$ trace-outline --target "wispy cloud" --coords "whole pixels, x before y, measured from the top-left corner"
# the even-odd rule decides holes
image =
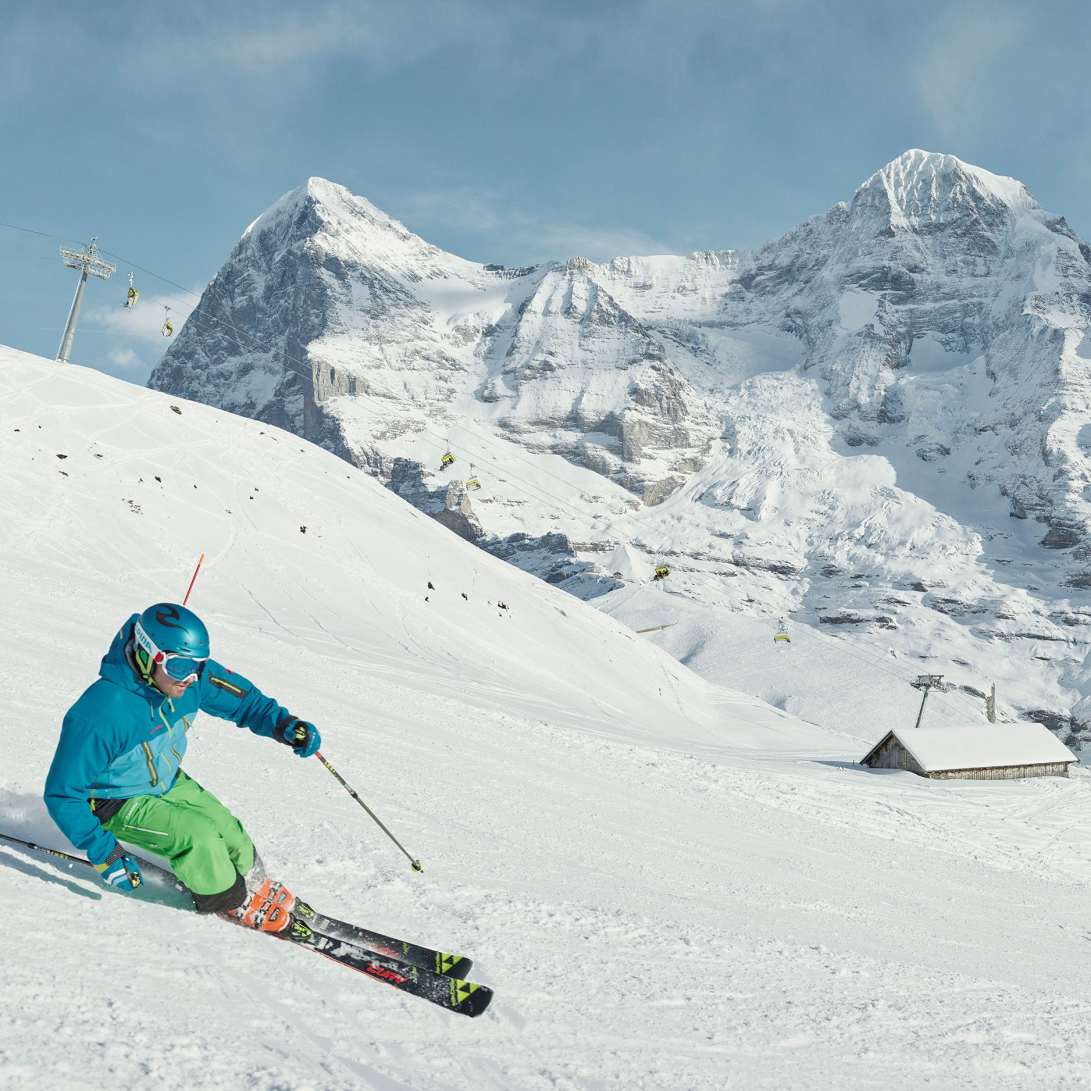
[[[139,370],[145,366],[133,349],[127,348],[125,349],[114,349],[108,352],[108,359],[116,368],[126,371]]]
[[[398,202],[398,214],[412,230],[416,230],[414,224],[444,224],[451,228],[488,235],[500,229],[507,217],[502,207],[506,201],[498,192],[483,188],[461,187],[447,190],[419,191],[403,195]]]
[[[365,74],[385,75],[445,47],[461,43],[488,43],[502,18],[489,16],[483,0],[322,0],[306,5],[248,0],[226,5],[214,0],[191,0],[165,20],[160,8],[136,5],[126,8],[85,7],[78,13],[34,5],[5,12],[4,32],[0,37],[0,86],[16,93],[34,85],[46,94],[64,98],[71,86],[65,76],[82,82],[89,59],[111,84],[138,89],[142,95],[167,93],[177,106],[191,109],[199,100],[212,101],[222,107],[253,96],[287,94],[314,78],[316,66],[340,58],[358,58]],[[43,70],[57,75],[56,79],[42,80]]]
[[[741,32],[775,33],[815,0],[736,0],[728,6],[716,0],[645,0],[629,5],[593,5],[584,8],[527,4],[506,5],[480,0],[320,0],[307,5],[250,0],[225,5],[215,0],[193,0],[166,22],[159,9],[138,6],[123,9],[87,8],[78,14],[34,5],[5,14],[4,34],[0,38],[0,74],[13,87],[34,77],[48,61],[50,71],[74,75],[84,69],[90,50],[111,81],[148,91],[169,88],[181,105],[203,96],[222,96],[227,85],[232,96],[285,91],[313,78],[319,65],[345,58],[358,60],[363,78],[388,75],[445,49],[462,49],[466,64],[506,65],[517,51],[524,73],[555,76],[571,61],[632,72],[649,63],[656,77],[691,72],[694,55],[713,41],[734,41]]]
[[[1022,45],[1033,30],[1029,11],[992,3],[985,5],[972,3],[954,6],[932,23],[922,49],[912,68],[917,96],[933,127],[955,145],[969,132],[980,132],[983,126],[995,124],[998,85],[1010,81],[1009,53]]]
[[[163,332],[164,322],[169,316],[176,336],[199,300],[195,295],[179,292],[173,292],[154,295],[142,294],[136,307],[129,309],[120,304],[111,308],[100,306],[93,308],[89,316],[96,326],[115,333],[127,343],[151,345],[164,349],[169,339]]]
[[[81,348],[78,357],[120,377],[137,382],[144,382],[172,341],[163,332],[164,320],[169,317],[173,326],[173,335],[177,337],[198,300],[196,296],[181,292],[155,294],[142,294],[135,308],[127,309],[120,302],[114,307],[96,305],[87,311],[77,331],[77,342],[81,341],[80,332],[96,334],[93,343],[101,357],[91,362],[88,348]]]
[[[477,249],[477,253],[463,255],[476,260],[518,264],[580,256],[599,261],[618,256],[673,253],[677,248],[636,228],[625,225],[600,224],[594,225],[555,219],[522,207],[497,191],[465,187],[444,191],[414,192],[398,200],[396,214],[411,229],[434,242],[436,236],[451,232],[470,237]]]
[[[205,2],[189,5],[189,19],[172,25],[169,43],[164,43],[159,19],[138,18],[126,46],[126,75],[135,82],[149,81],[160,84],[198,73],[218,86],[238,79],[270,89],[290,87],[310,78],[316,65],[340,58],[355,58],[363,63],[366,74],[387,74],[445,47],[463,41],[488,39],[490,23],[479,0],[401,0],[394,5],[381,0],[327,0],[309,5],[244,3],[228,5]]]
[[[619,256],[629,256],[674,253],[677,249],[635,228],[602,226],[595,227],[573,223],[561,222],[553,223],[531,220],[514,233],[515,240],[524,240],[529,250],[551,258],[578,256],[600,261]]]

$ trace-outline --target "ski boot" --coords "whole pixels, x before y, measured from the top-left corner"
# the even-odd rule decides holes
[[[227,920],[253,929],[275,934],[282,934],[290,926],[292,910],[296,902],[296,897],[283,884],[264,878],[239,907],[221,915]]]

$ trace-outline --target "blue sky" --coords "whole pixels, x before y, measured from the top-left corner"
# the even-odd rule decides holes
[[[0,43],[0,128],[5,156],[0,221],[79,243],[96,233],[105,250],[124,257],[113,280],[89,285],[73,359],[141,383],[166,346],[158,333],[165,301],[181,314],[214,274],[247,224],[281,194],[317,174],[369,198],[429,241],[473,260],[526,264],[542,259],[756,246],[843,199],[874,171],[910,146],[945,152],[1025,182],[1042,204],[1091,239],[1091,142],[1085,72],[1091,28],[1086,4],[1007,2],[807,2],[803,0],[648,0],[636,3],[511,3],[477,0],[146,5],[63,3],[6,7]],[[56,352],[77,274],[62,268],[57,240],[1,228],[0,342],[49,356]],[[121,311],[130,262],[161,275],[136,274],[144,295],[137,315]]]

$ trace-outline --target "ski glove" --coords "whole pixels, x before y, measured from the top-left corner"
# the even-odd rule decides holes
[[[118,845],[102,864],[94,865],[101,875],[104,882],[122,891],[131,892],[141,885],[143,880],[140,867],[136,859],[127,853]]]
[[[292,747],[296,754],[303,758],[311,756],[321,747],[320,733],[314,725],[308,722],[296,719],[290,719],[281,727],[277,729],[276,737],[282,742]]]

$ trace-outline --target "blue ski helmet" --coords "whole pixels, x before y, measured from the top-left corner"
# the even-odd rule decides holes
[[[196,659],[207,659],[210,653],[209,636],[205,625],[197,615],[183,606],[170,603],[158,603],[148,608],[140,615],[139,623],[147,636],[152,640],[158,649],[166,653],[182,655]]]

